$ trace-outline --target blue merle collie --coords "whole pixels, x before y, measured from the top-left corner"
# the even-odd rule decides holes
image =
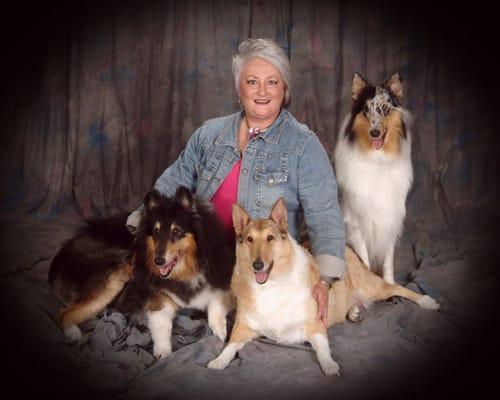
[[[64,244],[51,263],[49,279],[55,290],[68,302],[68,306],[60,312],[60,322],[66,336],[71,341],[80,341],[81,333],[78,325],[95,316],[109,305],[123,312],[145,311],[153,342],[154,355],[159,358],[172,353],[171,340],[172,322],[179,307],[193,308],[207,311],[208,323],[215,334],[224,341],[226,336],[226,316],[233,303],[229,288],[234,262],[234,249],[225,244],[223,229],[211,207],[195,198],[187,188],[179,187],[173,198],[165,197],[155,190],[149,192],[144,199],[144,213],[135,238],[128,231],[125,226],[127,215],[89,221],[76,235]]]
[[[384,84],[376,86],[369,83],[358,74],[354,75],[352,83],[352,104],[351,111],[344,120],[338,139],[334,155],[335,169],[340,191],[340,201],[346,228],[348,242],[367,266],[382,267],[383,277],[388,283],[394,283],[394,269],[393,262],[395,245],[402,231],[406,210],[405,201],[413,180],[413,172],[411,158],[410,113],[402,107],[403,89],[399,74],[395,73],[386,80]]]

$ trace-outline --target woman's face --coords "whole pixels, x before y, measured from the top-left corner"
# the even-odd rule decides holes
[[[258,127],[263,128],[271,124],[279,114],[284,99],[285,91],[285,85],[279,70],[269,63],[259,58],[253,58],[246,63],[243,67],[240,75],[239,86],[239,91],[241,102],[245,110],[247,119],[250,123],[251,127]]]

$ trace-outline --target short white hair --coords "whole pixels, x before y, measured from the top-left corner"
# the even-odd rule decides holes
[[[289,60],[284,50],[274,41],[270,39],[264,39],[260,38],[254,39],[250,38],[240,43],[237,54],[232,58],[232,70],[235,82],[237,92],[239,92],[239,83],[241,71],[247,62],[254,58],[260,58],[268,62],[278,69],[283,79],[285,86],[285,93],[283,106],[288,106],[291,101],[291,70]]]

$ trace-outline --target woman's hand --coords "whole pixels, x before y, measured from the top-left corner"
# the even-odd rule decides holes
[[[329,287],[326,283],[318,282],[313,288],[313,296],[317,303],[318,304],[317,319],[322,321],[326,327],[328,327],[327,323],[328,317],[328,303]]]

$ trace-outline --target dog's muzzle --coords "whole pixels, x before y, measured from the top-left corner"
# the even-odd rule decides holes
[[[270,263],[267,269],[263,268],[265,267],[263,260],[255,260],[252,265],[255,275],[256,282],[259,284],[263,284],[268,280],[269,276],[274,264],[272,260]]]
[[[254,270],[257,271],[261,271],[264,267],[264,262],[263,264],[262,260],[255,260],[252,265]]]

